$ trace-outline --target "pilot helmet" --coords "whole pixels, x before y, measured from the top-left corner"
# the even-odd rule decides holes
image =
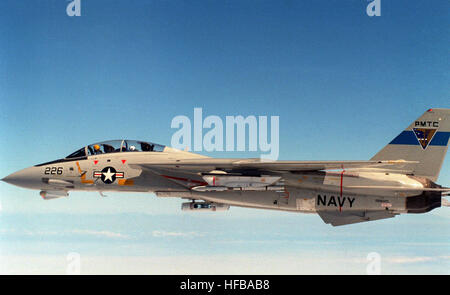
[[[133,151],[137,148],[135,146],[131,145],[130,148],[131,151]]]
[[[100,146],[96,144],[95,143],[94,148],[95,150],[99,150],[100,148]]]

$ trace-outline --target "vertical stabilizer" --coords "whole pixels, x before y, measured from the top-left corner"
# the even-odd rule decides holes
[[[397,160],[401,159],[409,161],[420,161],[416,164],[409,164],[401,169],[411,170],[414,175],[425,177],[433,181],[437,180],[443,162],[447,151],[450,134],[450,109],[428,109],[421,117],[414,121],[401,133],[396,137],[386,146],[374,156],[371,160]]]

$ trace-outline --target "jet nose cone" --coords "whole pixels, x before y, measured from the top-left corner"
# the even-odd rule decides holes
[[[36,172],[35,167],[31,167],[29,168],[23,169],[13,173],[7,176],[2,179],[1,180],[7,183],[21,187],[30,188],[34,188],[39,182],[39,176]]]
[[[18,181],[20,181],[20,175],[19,173],[20,171],[16,172],[15,172],[7,176],[2,179],[1,180],[5,182],[10,184],[14,184]]]
[[[13,174],[11,174],[1,179],[1,181],[3,181],[7,183],[11,184],[11,183],[13,180],[14,179]]]

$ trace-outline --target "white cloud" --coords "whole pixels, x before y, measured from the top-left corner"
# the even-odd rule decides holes
[[[150,256],[86,256],[81,253],[81,274],[209,274],[325,274],[342,273],[341,262],[328,258],[315,259],[314,257],[273,255],[188,255],[154,257]],[[10,256],[0,257],[0,274],[65,274],[67,263],[65,254],[58,256]],[[365,269],[352,263],[352,267],[346,266],[345,273],[359,274]]]
[[[155,237],[201,237],[205,235],[203,233],[193,232],[172,232],[159,230],[155,230],[152,232],[152,236]]]
[[[266,253],[217,255],[184,255],[162,256],[94,256],[81,254],[81,274],[187,274],[191,275],[200,274],[247,274],[251,275],[270,274],[282,275],[295,274],[355,274],[366,275],[367,261],[362,253],[342,253],[338,252],[316,253],[308,251],[299,251],[298,253],[284,254],[277,253],[271,254]],[[0,274],[64,274],[67,267],[66,255],[54,255],[50,256],[0,256]],[[445,264],[450,260],[450,256],[422,256],[418,257],[398,256],[381,257],[381,274],[448,274],[448,267],[438,262],[445,258]],[[414,263],[414,268],[410,265]]]
[[[37,231],[25,229],[26,230],[18,230],[12,228],[8,229],[0,229],[0,234],[16,233],[16,234],[35,237],[44,236],[63,236],[69,234],[89,235],[94,236],[100,237],[115,238],[128,238],[130,236],[119,233],[105,230],[101,231],[95,230],[86,230],[78,229],[67,231],[68,230],[56,231],[43,231],[39,230]]]
[[[73,230],[72,233],[86,235],[91,235],[99,237],[118,238],[128,238],[129,236],[119,233],[108,231],[104,231],[86,230]]]
[[[441,260],[449,260],[450,256],[438,256],[434,257],[428,256],[420,256],[416,257],[412,256],[412,257],[403,256],[400,256],[396,257],[389,257],[382,259],[388,263],[399,264],[421,263],[428,262],[433,262]]]

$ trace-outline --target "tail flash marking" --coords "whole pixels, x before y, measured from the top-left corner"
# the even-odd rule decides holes
[[[436,129],[430,129],[414,128],[413,131],[404,131],[388,144],[411,145],[421,145],[424,150],[428,145],[435,146],[446,146],[450,136],[450,132],[436,132]],[[421,138],[424,139],[426,140],[421,140]],[[432,130],[432,132],[429,131]]]

